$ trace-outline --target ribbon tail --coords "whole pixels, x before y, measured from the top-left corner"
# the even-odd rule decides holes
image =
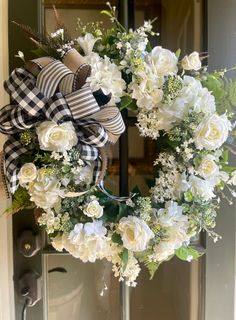
[[[18,173],[19,169],[17,165],[17,161],[19,157],[27,152],[27,148],[23,147],[21,143],[12,136],[6,141],[3,148],[4,152],[6,177],[10,185],[10,192],[13,194],[17,189],[19,184],[18,177]]]
[[[8,189],[7,182],[5,178],[4,161],[4,157],[3,152],[4,151],[0,152],[0,198],[1,200],[5,200],[10,199],[10,194]]]

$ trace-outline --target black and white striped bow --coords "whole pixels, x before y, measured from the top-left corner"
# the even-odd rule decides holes
[[[78,89],[76,89],[76,83],[79,79],[79,72],[85,65],[80,66],[75,72],[65,66],[62,62],[48,58],[49,63],[45,65],[36,77],[30,72],[22,68],[15,69],[10,76],[9,80],[5,81],[4,87],[11,97],[11,104],[4,107],[0,110],[0,132],[11,135],[4,146],[5,168],[5,173],[10,186],[10,192],[14,193],[18,186],[18,157],[28,151],[19,141],[18,133],[36,126],[46,119],[59,123],[66,121],[72,121],[77,133],[81,151],[81,156],[83,160],[95,161],[94,177],[95,182],[99,175],[101,168],[101,162],[98,149],[104,146],[108,142],[116,142],[119,136],[124,130],[124,124],[118,108],[114,107],[101,106],[101,101],[110,100],[100,92],[97,96],[92,93],[90,86],[86,83]],[[101,99],[96,98],[100,96]]]

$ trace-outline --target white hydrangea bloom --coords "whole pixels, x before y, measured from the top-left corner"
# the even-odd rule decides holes
[[[108,237],[106,237],[107,229],[103,225],[103,221],[94,220],[93,222],[89,222],[84,224],[80,223],[76,224],[74,228],[70,233],[68,238],[69,240],[69,246],[64,248],[71,253],[74,257],[79,258],[84,262],[94,262],[98,259],[102,259],[102,258],[106,257],[109,245]]]
[[[132,98],[137,100],[137,106],[141,109],[151,110],[151,109],[159,107],[158,106],[162,100],[163,96],[162,86],[164,82],[163,76],[157,77],[147,65],[145,65],[145,71],[139,72],[137,76],[133,78],[131,84],[129,85],[129,89],[131,93]]]
[[[177,204],[177,203],[173,201],[166,202],[165,209],[160,209],[157,213],[157,217],[158,221],[162,227],[166,230],[166,239],[157,244],[154,248],[154,251],[150,258],[156,261],[161,262],[169,258],[169,256],[173,255],[177,249],[181,247],[184,244],[188,244],[191,236],[188,234],[188,230],[189,226],[188,217],[182,214],[182,207]]]
[[[29,192],[31,201],[35,202],[36,206],[44,209],[48,209],[52,208],[57,205],[57,204],[60,200],[61,197],[64,197],[64,190],[61,189],[61,185],[59,181],[59,180],[54,177],[45,175],[44,170],[45,169],[39,169],[37,179],[29,185]]]
[[[124,91],[126,87],[126,83],[122,78],[121,72],[116,64],[111,62],[109,58],[106,55],[104,58],[100,57],[97,53],[93,53],[87,57],[87,61],[92,67],[90,78],[89,76],[86,81],[89,83],[93,91],[96,91],[100,89],[107,95],[111,93],[112,97],[110,104],[119,102],[121,97],[124,95]]]

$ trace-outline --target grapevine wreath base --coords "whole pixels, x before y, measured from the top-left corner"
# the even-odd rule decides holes
[[[210,73],[202,66],[201,58],[197,52],[181,57],[180,49],[175,53],[159,46],[151,48],[148,36],[155,36],[150,20],[138,29],[126,31],[116,18],[115,8],[110,6],[110,10],[102,12],[109,16],[113,24],[111,29],[105,31],[99,23],[82,24],[78,19],[78,38],[72,40],[56,14],[58,28],[56,32],[45,36],[36,34],[28,27],[20,25],[31,37],[36,45],[39,58],[26,62],[24,66],[13,71],[4,86],[11,98],[11,103],[0,110],[0,131],[8,136],[3,153],[2,162],[8,190],[13,196],[12,208],[7,211],[16,212],[29,206],[41,211],[37,221],[47,232],[55,249],[59,251],[65,250],[85,262],[94,262],[98,259],[106,259],[112,263],[115,276],[134,287],[142,263],[148,268],[152,277],[160,264],[176,255],[180,260],[190,261],[202,255],[191,244],[191,238],[205,230],[216,241],[219,237],[213,230],[220,201],[219,195],[225,188],[235,195],[236,169],[228,165],[228,151],[234,151],[231,136],[234,132],[235,83],[226,79],[223,71]],[[137,188],[126,198],[119,198],[109,194],[104,188],[102,183],[107,167],[106,147],[110,144],[114,144],[125,129],[120,110],[126,109],[137,112],[137,126],[141,135],[156,140],[158,150],[153,170],[154,174],[149,196],[142,196]],[[24,59],[23,53],[19,52],[18,56]],[[224,196],[232,203],[231,196]]]

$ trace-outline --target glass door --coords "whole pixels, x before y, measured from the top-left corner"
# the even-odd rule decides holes
[[[142,270],[137,287],[130,289],[113,277],[110,264],[102,261],[92,264],[85,264],[67,254],[59,254],[52,250],[47,241],[44,241],[44,250],[31,260],[27,260],[27,265],[36,269],[42,274],[43,292],[43,298],[40,303],[29,311],[29,319],[58,320],[62,319],[79,320],[166,320],[203,320],[204,302],[204,258],[198,262],[186,263],[175,259],[162,265],[151,282],[146,271]],[[205,51],[204,23],[205,15],[205,0],[199,0],[140,0],[134,1],[123,0],[110,2],[119,8],[119,15],[127,27],[140,26],[144,21],[158,17],[153,26],[160,34],[153,44],[160,45],[174,51],[181,47],[183,54],[194,51]],[[116,146],[112,150],[112,160],[108,176],[105,182],[107,188],[118,194],[125,195],[137,184],[144,193],[149,191],[146,182],[152,175],[152,164],[155,157],[156,144],[139,136],[135,124],[136,120],[135,114],[123,113],[127,129]],[[54,0],[57,10],[72,36],[77,37],[76,25],[78,17],[85,22],[102,20],[105,28],[109,26],[109,20],[100,14],[101,10],[105,8],[105,1],[87,0]],[[45,0],[43,4],[38,0],[39,7],[32,9],[37,11],[38,27],[43,26],[49,33],[55,30],[51,0]],[[14,224],[16,238],[21,225],[24,229],[24,214],[20,218],[16,218]],[[16,253],[16,269],[25,263]],[[16,298],[16,309],[20,311],[21,300]],[[204,246],[202,239],[196,239],[196,243],[200,246]],[[35,228],[35,223],[32,218],[31,227]]]

